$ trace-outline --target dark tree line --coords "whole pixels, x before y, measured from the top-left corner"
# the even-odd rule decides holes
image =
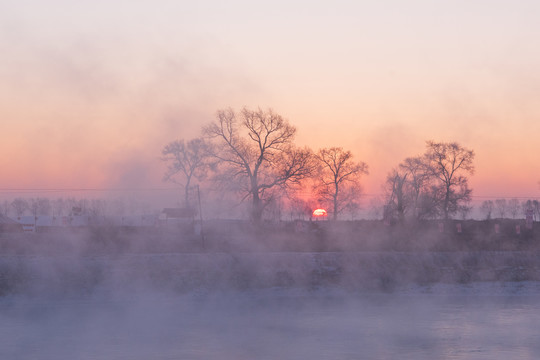
[[[351,151],[338,147],[329,147],[315,151],[307,147],[296,147],[294,140],[297,130],[289,121],[271,109],[253,109],[244,108],[238,112],[230,108],[217,111],[215,120],[202,128],[202,136],[192,139],[178,139],[166,144],[162,150],[161,157],[167,167],[163,179],[178,184],[182,189],[182,206],[195,208],[194,190],[203,185],[217,197],[233,193],[238,201],[249,203],[249,216],[255,222],[260,222],[265,214],[274,214],[279,219],[284,206],[297,218],[302,218],[317,206],[327,209],[332,219],[336,220],[345,213],[353,214],[359,208],[361,196],[361,178],[368,173],[368,164],[355,159]],[[407,158],[390,171],[384,184],[385,194],[384,218],[403,222],[407,219],[449,218],[470,211],[471,190],[468,185],[468,176],[474,173],[474,152],[456,143],[427,141],[425,154]],[[59,199],[52,201],[42,198],[28,199],[17,198],[8,204],[4,204],[4,212],[11,211],[17,216],[27,213],[35,215],[70,215],[76,208],[89,215],[99,215],[107,213],[124,214],[127,205],[117,201],[112,203],[100,200]],[[483,208],[490,216],[494,211],[515,216],[517,212],[512,201],[505,203],[497,199],[494,203],[487,202]]]
[[[127,200],[122,198],[110,199],[102,199],[96,198],[92,199],[71,197],[51,199],[44,197],[34,197],[28,198],[18,197],[10,201],[4,201],[1,205],[3,215],[7,216],[20,217],[25,215],[38,216],[56,216],[56,217],[77,215],[92,216],[121,215],[120,216],[128,214],[137,214],[141,212],[147,213],[151,211],[149,204],[144,203],[133,200]]]
[[[289,199],[289,207],[299,209],[294,211],[301,212],[313,206],[322,206],[329,210],[332,219],[336,220],[341,213],[358,210],[361,193],[360,178],[368,173],[367,163],[355,160],[351,152],[340,147],[330,147],[314,151],[306,147],[300,148],[293,143],[297,129],[280,115],[271,110],[243,108],[239,113],[230,108],[217,111],[216,120],[203,128],[201,137],[187,141],[175,140],[164,147],[162,155],[168,166],[164,179],[183,185],[183,205],[187,207],[192,205],[190,198],[194,181],[200,182],[206,179],[219,191],[236,193],[241,201],[249,201],[251,219],[258,223],[266,212],[275,211],[279,206],[281,199]],[[427,141],[425,154],[407,158],[389,173],[384,186],[386,195],[383,217],[403,222],[408,218],[415,219],[438,218],[448,219],[457,214],[465,214],[470,210],[471,190],[468,184],[468,175],[474,174],[474,152],[454,142],[450,143]],[[308,200],[299,195],[299,188],[314,195]]]
[[[537,222],[540,218],[540,202],[537,200],[531,200],[531,199],[519,201],[516,197],[508,200],[503,198],[501,199],[489,200],[485,200],[481,203],[480,210],[487,221],[494,218],[510,218],[515,219],[518,217],[524,216],[531,213]]]

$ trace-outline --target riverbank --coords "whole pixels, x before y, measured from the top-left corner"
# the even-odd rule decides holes
[[[101,291],[137,292],[141,289],[163,292],[183,293],[203,289],[212,290],[237,289],[259,289],[276,287],[293,288],[314,288],[322,286],[334,286],[351,290],[359,289],[392,291],[405,285],[464,284],[475,282],[509,282],[540,281],[540,253],[536,252],[357,252],[351,253],[337,252],[315,253],[302,252],[226,253],[173,253],[96,255],[90,256],[0,255],[0,295],[19,293],[53,296],[88,294]]]

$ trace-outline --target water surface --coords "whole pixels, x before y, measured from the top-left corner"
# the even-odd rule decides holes
[[[0,359],[108,359],[157,359],[375,359],[540,359],[540,283],[529,282],[508,284],[484,283],[461,285],[442,285],[401,289],[388,293],[351,292],[333,288],[303,289],[272,289],[220,292],[202,291],[181,295],[146,293],[121,294],[62,299],[18,297],[0,298]]]

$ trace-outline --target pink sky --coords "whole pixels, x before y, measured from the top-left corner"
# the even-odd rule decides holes
[[[164,165],[158,160],[162,146],[171,140],[197,136],[201,126],[213,120],[217,108],[272,107],[298,127],[297,143],[315,148],[342,145],[371,168],[364,182],[365,193],[377,194],[387,172],[406,157],[423,153],[425,140],[456,141],[476,152],[476,173],[470,180],[476,196],[540,198],[539,136],[540,132],[540,24],[540,4],[533,1],[408,1],[406,7],[401,1],[316,3],[306,1],[232,2],[204,1],[189,5],[174,1],[93,2],[86,4],[60,0],[47,1],[7,1],[0,5],[0,128],[2,146],[0,188],[160,187]]]

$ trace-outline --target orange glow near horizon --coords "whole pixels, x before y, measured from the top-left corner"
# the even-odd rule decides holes
[[[416,2],[390,12],[387,2],[348,2],[339,7],[322,4],[307,9],[299,2],[274,1],[275,11],[267,12],[257,5],[245,7],[239,2],[226,5],[210,0],[208,7],[167,1],[168,11],[156,11],[150,2],[132,2],[127,6],[105,2],[85,2],[69,8],[70,16],[66,19],[63,2],[55,6],[42,1],[9,1],[8,10],[0,13],[9,31],[0,32],[0,127],[2,150],[0,154],[0,188],[161,188],[165,165],[159,160],[162,147],[172,140],[200,137],[202,127],[215,120],[215,111],[225,108],[272,108],[297,128],[295,144],[317,149],[336,146],[352,151],[355,161],[366,162],[370,172],[361,178],[363,209],[383,198],[387,174],[407,157],[420,156],[425,150],[425,140],[452,141],[475,151],[475,174],[467,175],[475,201],[505,197],[540,197],[540,163],[536,159],[540,146],[533,136],[540,132],[539,80],[536,76],[540,53],[535,35],[540,29],[535,2],[516,2],[509,17],[505,2],[493,3],[487,10],[483,3],[460,0],[445,5]],[[300,199],[313,200],[308,185]],[[262,25],[254,29],[245,19],[252,19]],[[151,32],[141,30],[141,20]],[[279,15],[284,11],[291,15],[284,19]],[[321,28],[320,18],[329,26]],[[272,27],[278,20],[284,26]],[[368,32],[374,36],[357,37]]]

